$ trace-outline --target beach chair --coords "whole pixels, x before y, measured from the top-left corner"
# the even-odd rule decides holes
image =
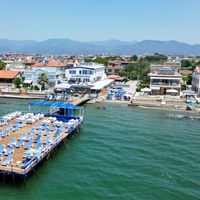
[[[4,155],[8,155],[13,153],[14,149],[14,147],[12,146],[10,147],[9,147],[5,153],[4,154]]]
[[[15,147],[17,148],[21,148],[19,147],[23,146],[24,142],[23,140],[19,140]]]
[[[0,126],[4,126],[5,125],[8,123],[8,120],[3,118],[2,120],[1,118]]]
[[[43,142],[45,144],[51,143],[51,140],[49,136],[47,136]]]
[[[41,135],[42,131],[43,131],[42,128],[39,128],[37,132],[36,133],[37,135]]]
[[[62,124],[61,127],[58,129],[62,132],[64,130],[64,126]]]
[[[1,162],[3,158],[3,154],[0,154],[0,160]]]
[[[44,136],[46,136],[50,134],[50,130],[51,129],[47,128],[44,133]]]
[[[2,154],[3,153],[5,149],[5,145],[3,143],[0,147],[0,154]]]
[[[36,128],[32,127],[29,133],[29,134],[33,134],[35,130],[35,129]]]
[[[14,132],[19,130],[20,126],[19,127],[19,123],[15,123],[12,127],[12,131]]]
[[[13,137],[11,141],[6,145],[9,147],[17,145],[16,144],[16,137]]]
[[[9,134],[9,130],[8,129],[6,130],[5,131],[1,136],[2,138],[3,136],[3,138],[8,136]]]
[[[12,163],[13,161],[13,159],[12,154],[9,154],[7,158],[2,162],[1,163],[2,166],[6,166]]]
[[[19,128],[23,128],[25,126],[25,122],[23,122],[19,124]]]
[[[31,140],[25,145],[24,149],[29,150],[33,145],[33,141]]]
[[[38,142],[37,147],[36,145],[35,150],[39,151],[40,153],[42,151],[43,147],[43,146],[42,142]]]
[[[50,131],[55,131],[56,129],[56,124],[54,124],[50,129]]]
[[[24,131],[18,139],[19,140],[26,140],[26,133]]]
[[[41,135],[39,135],[41,134],[37,135],[36,140],[35,138],[34,143],[38,143],[41,139]]]
[[[29,141],[33,139],[33,133],[31,133],[27,136],[26,141]]]
[[[54,135],[54,138],[57,138],[59,135],[61,131],[58,129]]]

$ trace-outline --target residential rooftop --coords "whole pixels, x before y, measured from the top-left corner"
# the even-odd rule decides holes
[[[0,70],[0,79],[14,79],[19,73],[19,71],[7,70]]]

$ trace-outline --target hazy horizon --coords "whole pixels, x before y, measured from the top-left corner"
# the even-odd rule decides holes
[[[132,43],[136,43],[144,41],[153,41],[168,42],[173,41],[181,43],[185,43],[191,45],[199,45],[200,43],[200,42],[198,43],[191,43],[183,41],[176,40],[172,39],[167,40],[151,39],[135,40],[129,40],[131,41],[126,40],[122,40],[114,38],[107,39],[103,40],[87,40],[89,41],[78,40],[70,38],[48,38],[43,40],[29,39],[16,39],[4,38],[0,38],[0,40],[4,40],[19,41],[29,41],[42,42],[48,40],[64,40],[64,39],[73,41],[89,43],[100,42],[113,41],[111,40],[115,41],[114,40],[122,42]]]
[[[1,6],[0,20],[2,28],[0,34],[0,38],[16,40],[34,40],[41,41],[53,38],[69,38],[73,40],[84,41],[103,41],[111,38],[123,41],[159,40],[164,41],[174,40],[191,44],[200,44],[200,25],[199,16],[200,1],[192,0],[170,0],[166,1],[160,0],[117,0],[103,0],[99,1],[87,0],[59,0],[50,2],[46,0],[41,1],[37,0],[33,1],[17,0],[11,2],[0,0]]]

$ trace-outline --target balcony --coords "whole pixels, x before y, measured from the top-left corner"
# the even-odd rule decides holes
[[[157,86],[172,87],[180,87],[181,86],[180,82],[150,82],[150,86]]]

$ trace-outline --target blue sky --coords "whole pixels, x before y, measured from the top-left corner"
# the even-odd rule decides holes
[[[90,41],[111,39],[111,38],[128,41],[142,40],[146,39],[167,40],[176,40],[191,43],[200,43],[200,17],[199,13],[200,7],[200,0],[16,0],[10,1],[4,0],[0,0],[1,9],[0,16],[0,38],[17,39],[25,39],[42,40],[52,38],[68,38],[83,41]]]

